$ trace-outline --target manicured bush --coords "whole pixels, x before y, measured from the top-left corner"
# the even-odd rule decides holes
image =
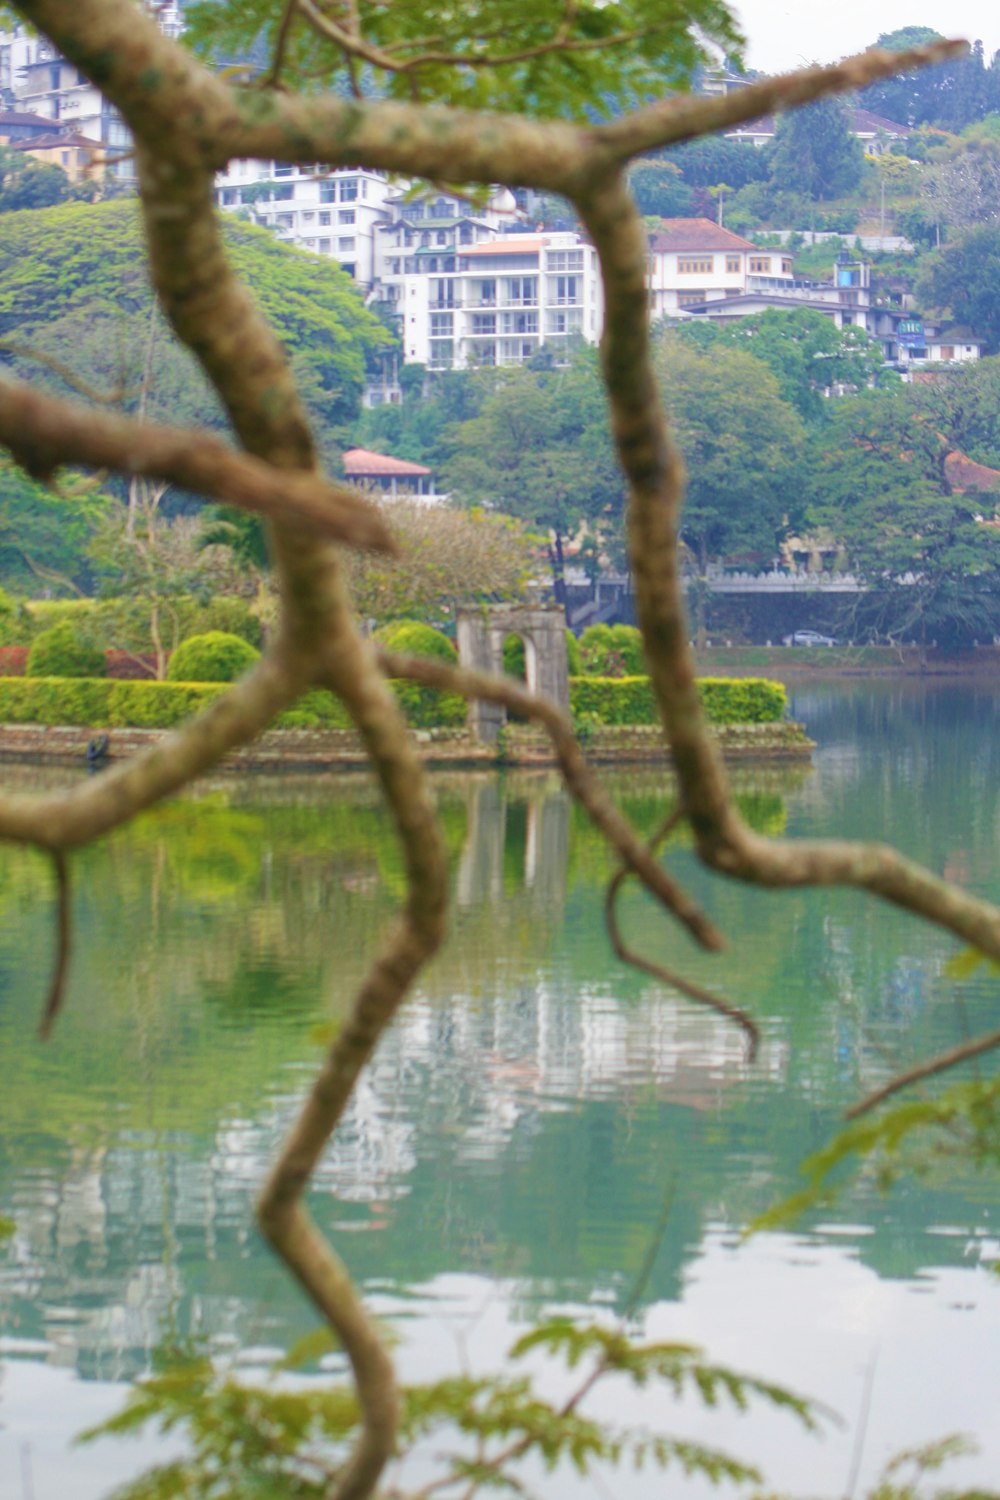
[[[167,681],[196,683],[215,682],[230,682],[241,676],[260,659],[260,653],[245,640],[228,632],[214,631],[184,640],[171,657],[167,670]]]
[[[635,626],[598,624],[587,628],[581,635],[579,645],[583,672],[597,676],[618,678],[645,674],[646,667],[640,632]]]
[[[108,728],[171,728],[187,719],[225,691],[225,684],[139,680],[0,677],[0,723],[31,723]],[[466,716],[465,699],[406,681],[391,683],[407,719],[414,728],[462,725]],[[352,724],[342,704],[329,691],[311,690],[275,720],[275,728],[302,729],[348,729]]]
[[[459,660],[456,648],[444,633],[431,626],[419,621],[399,621],[381,628],[376,633],[376,637],[387,649],[398,653],[425,656],[454,665]]]
[[[39,635],[29,650],[25,670],[27,677],[98,678],[106,676],[107,666],[104,652],[81,637],[69,621],[62,621]]]
[[[570,679],[571,706],[574,717],[586,724],[616,725],[656,723],[658,715],[649,677],[643,676],[609,678],[583,676]],[[697,683],[708,721],[716,724],[773,722],[782,718],[787,706],[787,694],[782,684],[761,678],[730,679],[704,678]]]
[[[225,690],[220,684],[171,684],[147,681],[118,681],[105,679],[33,678],[0,678],[0,722],[109,728],[171,728],[188,718]]]

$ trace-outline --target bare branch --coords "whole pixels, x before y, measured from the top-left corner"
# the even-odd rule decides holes
[[[890,1097],[913,1084],[951,1069],[966,1061],[979,1056],[1000,1046],[1000,1028],[924,1061],[896,1075],[885,1084],[868,1094],[845,1111],[844,1117],[850,1121],[869,1112]]]
[[[45,351],[12,340],[0,340],[0,350],[16,357],[31,360],[44,365],[78,393],[94,403],[111,406],[119,403],[133,393],[120,386],[108,392],[101,392],[79,377],[70,365]]]
[[[314,472],[288,474],[235,450],[214,436],[191,429],[171,428],[103,412],[44,394],[24,384],[0,380],[0,439],[32,476],[47,481],[58,465],[79,464],[163,481],[357,547],[393,553],[397,547],[377,510],[358,489],[326,479]]]
[[[55,962],[47,1000],[39,1026],[39,1037],[43,1042],[48,1039],[60,1011],[63,1001],[71,948],[71,896],[67,861],[65,856],[59,849],[53,852],[53,862],[57,885],[57,910]]]
[[[48,794],[0,796],[0,839],[29,844],[53,851],[78,847],[114,829],[215,766],[226,752],[252,739],[279,712],[290,705],[309,684],[308,665],[286,650],[279,638],[252,671],[207,707],[201,715],[169,734],[150,749],[71,789]]]
[[[747,1038],[747,1056],[749,1063],[755,1060],[759,1042],[759,1032],[756,1023],[748,1013],[704,988],[646,958],[629,947],[622,937],[617,914],[617,900],[625,880],[635,872],[623,866],[612,878],[606,891],[604,907],[606,924],[615,953],[620,959],[694,1001],[719,1013],[742,1028]],[[651,856],[676,825],[684,819],[683,811],[678,807],[667,818],[646,846]]]
[[[682,888],[658,863],[619,812],[585,760],[568,720],[548,699],[532,694],[514,680],[461,668],[429,658],[407,656],[379,649],[378,658],[383,671],[392,677],[404,678],[473,698],[503,704],[507,709],[539,723],[549,736],[567,788],[609,840],[630,872],[677,917],[701,946],[715,952],[725,947],[723,937]]]
[[[676,96],[598,127],[595,133],[608,146],[621,161],[666,144],[678,143],[834,94],[858,90],[882,78],[944,62],[964,54],[969,48],[965,40],[945,40],[898,53],[874,48],[828,66],[818,66],[770,78],[718,97]]]

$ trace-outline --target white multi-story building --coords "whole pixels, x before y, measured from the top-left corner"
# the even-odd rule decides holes
[[[457,248],[448,259],[449,270],[440,264],[433,270],[402,270],[385,276],[401,321],[404,360],[438,369],[520,364],[531,358],[545,343],[559,358],[572,340],[596,341],[601,331],[602,305],[596,251],[573,232],[495,235]]]
[[[648,271],[652,318],[674,316],[752,292],[778,294],[794,288],[793,260],[788,251],[764,249],[703,217],[661,220],[661,227],[650,235]]]
[[[384,173],[366,169],[327,170],[320,166],[300,166],[274,161],[236,160],[216,180],[216,201],[222,209],[238,213],[274,231],[279,238],[321,255],[332,257],[365,288],[370,288],[375,278],[375,232],[387,217],[386,203],[395,192]]]
[[[53,121],[53,132],[68,132],[102,147],[107,159],[106,172],[124,181],[134,180],[135,170],[130,156],[131,136],[117,112],[96,87],[43,37],[29,34],[20,26],[0,35],[0,106]],[[147,6],[164,32],[174,38],[184,29],[178,0],[157,1]]]

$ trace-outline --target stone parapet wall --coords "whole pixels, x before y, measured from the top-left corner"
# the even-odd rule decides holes
[[[366,768],[368,761],[359,737],[351,731],[314,729],[263,732],[252,744],[229,753],[222,762],[222,769],[250,771],[312,770]],[[495,750],[475,742],[464,729],[441,728],[414,731],[414,737],[429,764],[490,766],[498,764],[549,765],[555,760],[547,736],[531,726],[507,725]],[[94,729],[32,725],[0,725],[0,762],[86,764],[88,745],[104,736]],[[814,747],[800,725],[785,723],[719,726],[714,730],[726,760],[808,760]],[[588,730],[583,742],[588,758],[597,763],[667,763],[669,759],[658,726],[618,726]],[[166,730],[121,729],[109,731],[107,761],[124,760],[165,737]]]

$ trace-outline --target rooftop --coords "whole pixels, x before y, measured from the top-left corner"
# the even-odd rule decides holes
[[[377,476],[422,477],[430,474],[431,470],[424,466],[359,448],[344,451],[343,458],[344,474],[349,478],[361,478]]]
[[[757,247],[751,242],[720,226],[709,218],[687,218],[662,219],[658,230],[654,231],[650,238],[650,248],[656,252],[735,251],[756,251]]]

